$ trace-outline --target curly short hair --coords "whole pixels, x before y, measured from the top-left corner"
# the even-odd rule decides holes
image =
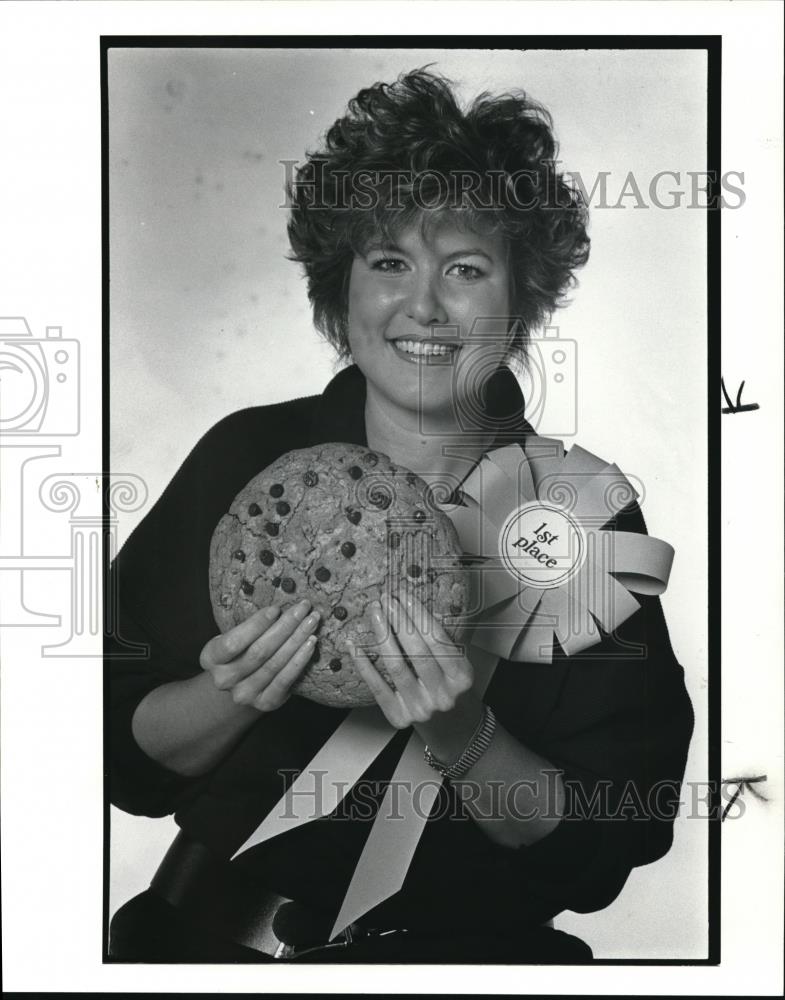
[[[556,171],[558,149],[549,112],[521,91],[494,96],[483,92],[464,112],[457,103],[450,81],[424,68],[402,75],[393,83],[377,83],[359,92],[349,103],[346,115],[338,119],[327,132],[321,149],[307,153],[306,161],[297,167],[287,192],[291,211],[288,228],[293,259],[304,266],[315,325],[344,359],[350,357],[347,330],[348,285],[353,259],[378,234],[390,235],[419,217],[426,224],[445,209],[456,212],[463,223],[478,232],[500,232],[506,237],[512,290],[512,314],[519,319],[510,355],[523,361],[530,333],[546,323],[575,282],[574,271],[589,259],[588,209],[578,190]]]

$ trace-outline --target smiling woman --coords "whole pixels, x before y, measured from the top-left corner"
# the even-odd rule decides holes
[[[146,661],[114,661],[110,670],[112,802],[130,812],[154,816],[173,813],[181,831],[148,890],[125,905],[112,920],[110,954],[117,961],[329,961],[352,962],[575,962],[592,958],[582,941],[553,929],[550,920],[564,910],[601,910],[618,895],[632,869],[668,852],[693,717],[658,599],[649,595],[614,634],[600,634],[587,657],[554,643],[547,661],[499,659],[492,667],[452,641],[410,590],[393,586],[367,609],[376,652],[350,651],[376,702],[375,723],[401,730],[366,770],[337,810],[232,858],[281,797],[281,778],[305,769],[347,713],[288,695],[309,662],[321,622],[308,596],[284,609],[264,608],[218,637],[206,585],[210,540],[216,525],[246,482],[291,450],[335,442],[364,446],[433,484],[454,483],[455,506],[489,450],[534,439],[511,366],[524,358],[529,338],[561,303],[588,251],[585,205],[555,168],[556,149],[548,113],[524,94],[483,95],[462,111],[447,80],[420,70],[360,91],[291,183],[289,235],[294,258],[304,265],[316,327],[349,364],[319,395],[233,413],[204,435],[112,566],[122,600],[120,635],[151,650]],[[395,891],[352,923],[336,945],[328,935],[369,834],[368,804],[374,819],[412,732],[421,740],[419,759],[442,778],[441,799]],[[612,518],[615,530],[646,533],[640,510],[632,502]],[[615,808],[632,781],[644,811],[631,817]],[[554,520],[531,529],[539,546],[557,542]],[[268,491],[285,515],[290,510],[281,483]],[[600,787],[609,799],[607,815],[592,811]],[[311,469],[300,481],[312,489],[319,481]],[[353,543],[345,558],[364,559]],[[381,678],[380,657],[393,684]]]

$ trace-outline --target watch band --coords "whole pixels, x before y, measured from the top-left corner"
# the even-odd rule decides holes
[[[449,765],[445,764],[437,759],[426,744],[424,751],[424,757],[426,762],[446,779],[454,780],[464,775],[480,758],[487,750],[490,745],[496,726],[496,718],[491,708],[485,704],[482,719],[472,738],[456,761]]]

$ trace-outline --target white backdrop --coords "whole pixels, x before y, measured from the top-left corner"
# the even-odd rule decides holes
[[[111,239],[111,461],[113,472],[143,475],[153,501],[201,434],[226,412],[321,391],[335,370],[332,353],[314,333],[299,267],[287,260],[282,160],[300,160],[361,87],[428,63],[460,84],[462,95],[523,87],[554,115],[564,168],[578,171],[591,188],[595,175],[607,170],[607,204],[615,205],[631,170],[649,207],[640,209],[629,196],[616,209],[597,207],[591,215],[592,253],[571,306],[554,317],[561,339],[576,343],[577,433],[571,438],[641,480],[649,532],[672,542],[678,555],[663,602],[677,656],[684,666],[697,720],[686,779],[706,779],[706,431],[705,212],[691,209],[662,210],[648,200],[648,183],[658,171],[677,171],[690,202],[688,172],[705,169],[706,54],[698,51],[260,50],[114,49],[109,56]],[[602,914],[559,916],[557,926],[583,936],[599,957],[704,958],[707,946],[707,827],[705,821],[680,819],[672,852],[658,864],[634,871],[620,897]],[[172,820],[132,818],[112,810],[111,910],[147,885],[175,829]],[[544,421],[537,429],[562,436],[569,427]]]

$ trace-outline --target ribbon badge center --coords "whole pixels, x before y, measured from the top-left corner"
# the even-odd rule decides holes
[[[587,550],[584,534],[579,524],[571,519],[566,512],[554,506],[538,502],[525,504],[512,512],[504,523],[499,534],[498,548],[503,563],[508,572],[525,584],[545,590],[564,585],[580,568]]]

